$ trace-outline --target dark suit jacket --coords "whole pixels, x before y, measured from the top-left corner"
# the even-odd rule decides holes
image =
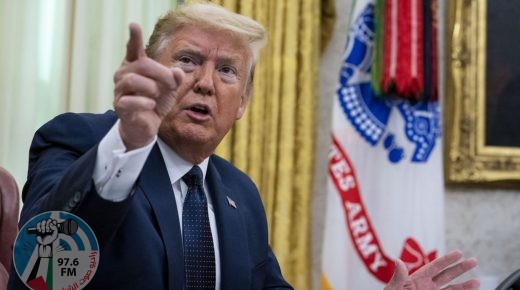
[[[157,145],[152,150],[137,181],[134,194],[123,202],[113,202],[102,199],[96,191],[92,178],[98,143],[113,125],[117,118],[113,111],[102,114],[77,114],[69,113],[58,116],[37,131],[31,145],[28,178],[23,190],[24,205],[20,225],[41,212],[59,210],[71,212],[82,218],[95,232],[101,249],[99,266],[87,289],[183,289],[184,273],[182,238],[173,191],[161,153]],[[218,232],[221,262],[221,290],[267,289],[291,289],[282,276],[276,259],[268,245],[267,223],[263,206],[256,187],[248,177],[228,162],[214,155],[210,157],[206,179],[214,205]],[[13,270],[9,289],[26,289]],[[229,205],[227,197],[236,202],[236,208]]]

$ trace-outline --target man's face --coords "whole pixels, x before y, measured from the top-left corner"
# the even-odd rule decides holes
[[[190,25],[181,28],[174,32],[168,46],[156,60],[168,67],[179,67],[184,71],[185,77],[177,92],[176,104],[161,124],[160,135],[170,146],[202,146],[213,150],[231,128],[235,120],[239,119],[244,113],[249,97],[249,92],[247,84],[252,62],[250,51],[245,42],[228,32],[200,26]]]

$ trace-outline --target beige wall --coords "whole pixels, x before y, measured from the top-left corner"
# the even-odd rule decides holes
[[[446,187],[445,191],[446,249],[461,249],[467,256],[475,256],[480,262],[479,267],[472,271],[471,275],[481,277],[484,285],[487,279],[500,281],[513,271],[520,268],[520,190],[498,190],[474,188],[460,188]],[[317,155],[315,175],[315,194],[313,202],[313,269],[315,290],[319,280],[322,235],[325,205],[326,183],[326,155],[328,151],[330,140],[330,116],[331,106],[335,93],[342,56],[344,49],[352,0],[336,0],[337,18],[332,41],[328,46],[322,59],[320,81],[320,95],[317,143]]]

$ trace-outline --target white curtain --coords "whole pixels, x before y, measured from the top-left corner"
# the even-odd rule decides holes
[[[157,19],[169,9],[176,6],[177,0],[109,0],[38,0],[0,0],[0,165],[12,173],[21,187],[25,181],[27,168],[28,151],[34,131],[52,117],[65,111],[84,112],[102,112],[111,108],[113,87],[112,76],[122,60],[128,35],[128,24],[134,21],[142,26],[145,37],[149,36]]]

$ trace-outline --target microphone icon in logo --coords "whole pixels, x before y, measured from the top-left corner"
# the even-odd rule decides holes
[[[67,235],[72,235],[76,233],[78,228],[78,224],[76,220],[72,219],[69,219],[57,224],[58,232]],[[25,229],[27,230],[27,234],[40,234],[38,231],[36,227],[32,227]]]

